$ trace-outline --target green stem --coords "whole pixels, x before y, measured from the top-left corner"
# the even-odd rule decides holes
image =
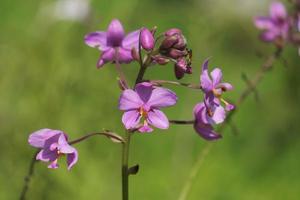
[[[128,167],[129,149],[131,134],[131,132],[127,131],[126,131],[124,140],[125,140],[124,144],[123,145],[122,162],[122,199],[124,200],[128,200],[129,193],[128,190],[128,179],[129,175],[128,171]]]

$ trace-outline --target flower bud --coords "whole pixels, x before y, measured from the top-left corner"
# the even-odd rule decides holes
[[[178,60],[176,64],[175,62],[174,69],[175,75],[177,79],[179,79],[183,78],[184,75],[186,71],[187,67],[187,61],[186,63],[185,59],[182,58]]]
[[[177,49],[172,48],[169,52],[170,53],[168,53],[171,58],[178,59],[179,58],[187,55],[187,52],[186,51],[182,51]]]
[[[160,65],[164,65],[168,63],[170,60],[170,59],[160,56],[156,56],[152,58],[154,59],[153,60]]]
[[[178,42],[178,37],[174,36],[172,36],[165,38],[162,42],[160,48],[163,49],[168,49],[170,48]]]
[[[182,31],[181,30],[176,28],[171,28],[173,29],[169,29],[169,30],[165,32],[165,36],[172,36],[176,34],[182,34]]]
[[[177,39],[178,37],[178,39],[177,43],[172,47],[178,49],[181,50],[182,50],[186,48],[186,44],[187,44],[185,37],[182,35],[178,35]]]
[[[147,28],[143,28],[141,31],[141,45],[145,50],[149,50],[148,51],[153,49],[154,48],[154,44],[155,44],[154,38],[152,34]]]

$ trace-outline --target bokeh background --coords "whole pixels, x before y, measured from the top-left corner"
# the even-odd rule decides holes
[[[120,119],[122,114],[117,108],[118,99],[120,92],[116,83],[117,73],[111,64],[98,71],[95,66],[99,52],[85,45],[83,41],[84,34],[97,30],[105,29],[112,18],[120,18],[127,32],[142,26],[152,27],[157,25],[159,33],[173,27],[182,28],[193,51],[194,75],[184,77],[183,82],[198,82],[200,67],[205,58],[212,56],[211,65],[222,67],[226,80],[234,84],[235,90],[227,94],[227,98],[235,102],[246,85],[240,76],[244,72],[250,79],[263,61],[263,57],[273,52],[273,47],[258,41],[258,32],[253,26],[252,21],[253,15],[267,15],[270,1],[264,0],[143,0],[56,0],[30,0],[26,1],[10,0],[0,0],[0,169],[0,199],[7,200],[19,198],[24,179],[34,150],[27,142],[28,134],[43,127],[64,130],[74,139],[86,133],[98,131],[104,128],[123,134],[123,128]],[[252,94],[242,106],[233,120],[238,131],[235,135],[230,127],[226,129],[222,140],[216,142],[201,167],[187,199],[231,200],[235,199],[252,200],[281,199],[298,200],[300,195],[300,144],[299,103],[300,73],[299,58],[296,48],[286,47],[284,54],[287,64],[279,60],[258,87],[259,95],[258,102]],[[202,139],[188,126],[172,126],[169,130],[163,131],[157,130],[151,134],[137,134],[133,137],[130,155],[130,164],[140,164],[139,174],[130,177],[130,197],[137,200],[170,199],[178,199],[181,190],[199,153],[207,142]],[[78,199],[121,199],[121,178],[120,173],[121,145],[115,144],[105,138],[95,137],[76,145],[80,155],[78,164],[68,172],[63,161],[58,170],[49,170],[44,163],[38,163],[27,196],[29,200]],[[173,119],[192,119],[192,106],[203,98],[200,92],[176,87],[171,87],[179,95],[179,101],[176,107],[164,109],[168,116]],[[169,66],[149,68],[146,78],[174,80],[173,67]],[[138,64],[131,64],[122,66],[129,79],[134,80],[138,70]]]

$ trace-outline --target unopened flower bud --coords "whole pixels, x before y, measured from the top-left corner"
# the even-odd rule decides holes
[[[160,56],[156,56],[152,58],[154,59],[153,60],[160,65],[164,65],[168,63],[170,60],[170,59]]]
[[[134,47],[131,49],[131,55],[134,60],[139,61],[140,59],[138,50]]]
[[[162,49],[168,49],[170,48],[178,42],[178,37],[174,36],[172,36],[165,38],[162,42],[162,43],[160,47]]]
[[[149,50],[148,51],[153,49],[154,48],[154,44],[155,44],[154,38],[152,34],[147,28],[143,28],[141,31],[141,45],[145,50]]]
[[[182,50],[186,48],[186,46],[187,43],[185,37],[182,35],[178,35],[178,39],[177,43],[172,47],[180,50]]]
[[[177,62],[176,64],[175,62],[174,69],[175,75],[177,79],[179,79],[183,78],[184,75],[186,71],[187,67],[187,61],[186,63],[185,59],[181,58],[183,59],[179,59]]]
[[[165,36],[172,36],[176,34],[182,34],[182,31],[181,30],[176,28],[171,28],[173,29],[169,29],[169,30],[165,32]]]
[[[170,53],[168,53],[171,58],[178,59],[179,58],[187,55],[187,52],[186,51],[182,51],[177,49],[172,48],[169,52]]]

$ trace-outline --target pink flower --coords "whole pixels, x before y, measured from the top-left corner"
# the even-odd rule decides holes
[[[78,154],[76,149],[68,144],[68,140],[67,135],[63,132],[59,130],[46,129],[42,129],[35,132],[30,135],[28,141],[31,146],[42,149],[41,150],[37,155],[35,159],[40,160],[43,162],[50,162],[50,163],[47,168],[58,168],[58,158],[62,156],[62,155],[66,155],[67,156],[67,160],[68,170],[70,170],[77,161],[78,159]]]
[[[170,90],[158,87],[156,89],[152,84],[144,82],[137,84],[134,90],[130,89],[127,89],[123,91],[120,97],[119,104],[119,109],[125,111],[122,118],[122,121],[126,129],[136,128],[139,124],[142,119],[141,129],[140,127],[139,130],[141,132],[149,132],[153,131],[152,126],[162,129],[166,129],[169,127],[169,123],[168,119],[164,113],[160,109],[160,108],[172,106],[177,102],[177,95]]]
[[[120,21],[114,18],[110,23],[106,32],[102,31],[93,32],[85,36],[85,43],[89,46],[99,49],[102,53],[98,61],[97,66],[98,68],[102,67],[105,63],[110,62],[114,62],[118,61],[120,63],[130,63],[133,59],[131,52],[132,48],[136,48],[138,51],[139,38],[140,30],[138,30],[131,32],[125,36],[125,33],[122,25]]]

